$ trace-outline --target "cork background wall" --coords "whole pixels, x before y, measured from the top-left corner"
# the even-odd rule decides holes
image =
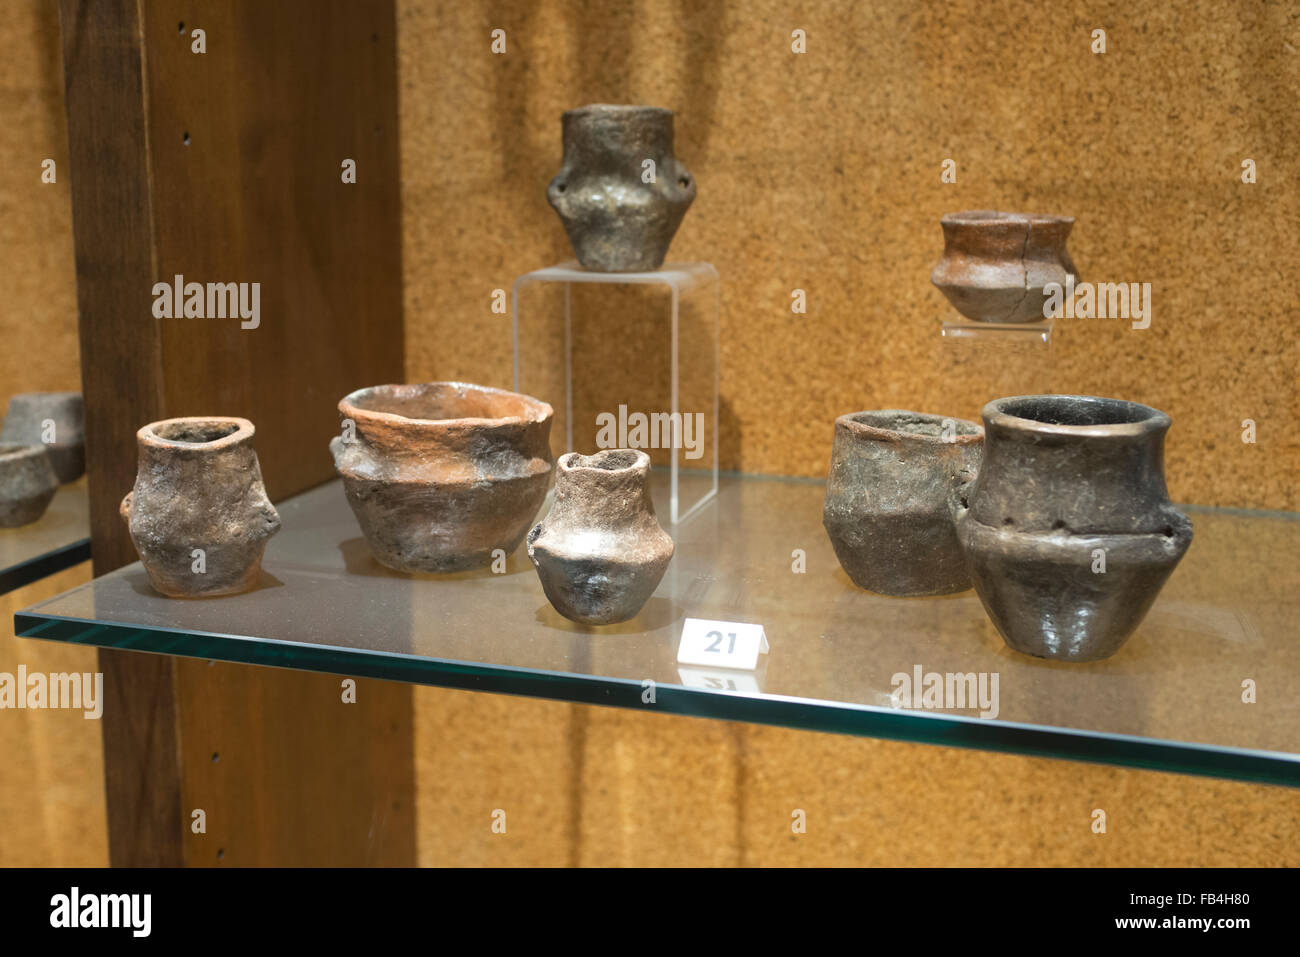
[[[0,867],[67,866],[91,867],[108,865],[108,850],[103,779],[103,759],[99,720],[85,718],[83,710],[7,710],[0,711],[0,822]],[[12,625],[15,612],[86,582],[92,577],[88,561],[0,597],[0,673],[16,675],[22,665],[28,674],[91,673],[97,671],[97,654],[93,648],[50,642],[34,642],[13,637]]]
[[[451,2],[402,0],[399,13],[408,375],[411,379],[455,378],[510,385],[510,318],[491,313],[491,293],[525,272],[573,257],[544,189],[560,167],[562,110],[592,102],[652,104],[676,112],[676,153],[693,172],[699,189],[668,258],[711,261],[722,275],[721,442],[725,469],[824,476],[836,415],[868,408],[908,408],[975,419],[986,400],[1027,391],[1079,392],[1133,399],[1164,409],[1174,418],[1167,451],[1170,491],[1178,502],[1297,509],[1297,396],[1300,191],[1292,149],[1300,134],[1300,8],[1288,2],[1066,2],[1045,7],[1036,0],[900,3],[875,0],[790,4],[768,0]],[[985,207],[1076,216],[1069,247],[1085,281],[1151,282],[1151,327],[1136,331],[1123,319],[1061,320],[1048,350],[972,347],[940,339],[939,326],[955,313],[928,278],[943,249],[939,220],[943,213]],[[621,349],[622,322],[599,355],[615,372],[646,353]],[[807,293],[807,314],[791,313],[794,289]],[[506,31],[506,53],[490,52],[493,29]],[[1242,183],[1244,159],[1255,160],[1257,183]],[[1092,53],[1094,29],[1106,31],[1106,53]],[[1240,441],[1247,417],[1256,423],[1257,443]],[[806,31],[806,53],[791,52],[795,29]],[[956,163],[956,183],[940,181],[948,159]]]
[[[0,36],[0,286],[0,415],[12,394],[30,391],[80,390],[74,257],[66,161],[66,130],[57,5],[47,0],[24,0],[6,5]],[[98,866],[108,864],[100,724],[76,711],[25,711],[0,710],[0,866]],[[14,612],[90,579],[88,562],[0,597],[0,672],[15,674],[21,664],[31,673],[95,672],[98,658],[94,649],[17,640],[11,631]],[[42,183],[43,160],[55,160],[55,182]]]
[[[24,0],[6,6],[0,62],[0,229],[0,287],[5,300],[0,312],[0,415],[12,394],[31,391],[80,391],[74,256],[66,164],[67,144],[57,5],[43,0]],[[55,160],[54,183],[42,182],[43,160]]]
[[[1296,337],[1292,329],[1297,198],[1287,145],[1295,142],[1297,15],[1282,4],[1069,4],[1051,8],[1025,3],[850,4],[432,3],[399,3],[408,380],[452,377],[509,385],[509,319],[490,312],[491,290],[572,254],[543,191],[560,164],[559,111],[589,101],[657,103],[678,110],[678,151],[701,185],[670,256],[714,261],[723,277],[724,466],[752,471],[822,475],[834,416],[848,410],[896,405],[975,417],[984,399],[1026,387],[1114,394],[1152,403],[1171,412],[1170,486],[1181,501],[1295,509]],[[424,688],[416,690],[420,862],[426,864],[1300,864],[1300,792],[1282,788]],[[22,0],[10,5],[0,35],[0,234],[6,307],[0,314],[0,402],[12,391],[77,388],[74,280],[57,16],[49,0]],[[1058,328],[1053,354],[956,352],[936,332],[949,307],[927,279],[942,246],[937,220],[944,211],[985,206],[1067,211],[1079,218],[1070,246],[1085,278],[1152,282],[1156,313],[1145,332],[1101,320]],[[106,864],[98,726],[78,715],[0,713],[0,821],[40,822],[0,842],[0,864]],[[0,671],[93,669],[94,652],[13,639],[12,612],[86,579],[82,567],[0,599]],[[788,51],[792,29],[807,30],[809,52],[798,59]],[[508,54],[490,55],[489,30],[507,29]],[[60,161],[58,183],[40,185],[40,160]],[[1240,158],[1256,159],[1260,182],[1240,184]],[[1090,30],[1107,29],[1108,53],[1088,52]],[[809,812],[808,834],[790,833],[791,808]],[[1259,422],[1258,444],[1239,442],[1243,417]],[[791,289],[808,291],[808,314],[790,313]],[[1109,834],[1091,833],[1091,809],[1108,811]],[[958,183],[939,183],[942,159],[958,161]],[[507,835],[491,833],[491,812],[508,810]]]
[[[1300,346],[1293,324],[1300,201],[1291,149],[1300,131],[1293,105],[1300,74],[1300,10],[1284,3],[873,2],[466,2],[399,0],[407,379],[457,379],[511,386],[510,316],[492,313],[492,294],[523,273],[573,258],[544,190],[561,165],[560,112],[590,102],[653,104],[676,111],[676,149],[700,188],[668,259],[711,261],[721,273],[721,456],[724,469],[824,476],[835,416],[860,409],[898,407],[976,418],[987,399],[1034,390],[1129,397],[1170,412],[1174,421],[1167,451],[1170,491],[1178,501],[1295,510],[1300,449],[1294,438]],[[1300,796],[1284,789],[417,688],[420,858],[424,863],[667,864],[1273,864],[1296,861]],[[942,250],[941,215],[975,207],[1075,215],[1070,248],[1084,280],[1152,283],[1153,317],[1145,331],[1115,319],[1059,321],[1051,349],[951,342],[938,333],[953,311],[927,278]],[[575,319],[607,330],[585,340],[578,393],[609,395],[663,358],[648,348],[646,327],[665,306],[650,295],[575,294]],[[791,808],[807,808],[818,823],[806,836],[789,832]],[[1116,824],[1104,838],[1089,830],[1090,809],[1104,806]],[[490,833],[491,809],[509,811],[509,836]],[[792,314],[792,290],[807,292],[807,314]],[[1107,53],[1091,53],[1093,29],[1106,30]],[[806,31],[807,53],[791,53],[792,30]],[[944,159],[956,160],[957,183],[940,182]],[[1244,418],[1257,422],[1257,443],[1241,442]],[[506,31],[506,54],[490,52],[494,29]],[[1241,161],[1255,160],[1257,183],[1243,184]],[[630,409],[645,395],[625,387]]]

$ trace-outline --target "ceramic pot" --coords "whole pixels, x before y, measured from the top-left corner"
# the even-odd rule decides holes
[[[590,105],[565,112],[562,119],[563,151],[562,169],[548,186],[547,198],[563,223],[580,264],[586,269],[603,272],[651,271],[660,267],[683,217],[697,193],[694,177],[673,155],[673,113],[667,109],[639,106]],[[654,162],[654,182],[644,182],[648,159]]]
[[[979,467],[983,430],[973,422],[901,410],[878,410],[845,415],[837,418],[822,520],[842,567],[857,586],[881,594],[903,596],[946,594],[970,588],[970,580],[955,531],[955,510]]]
[[[982,210],[948,214],[940,219],[945,241],[943,256],[932,272],[931,281],[963,316],[972,321],[994,323],[1031,323],[1044,320],[1044,288],[1049,282],[1064,286],[1069,275],[1076,283],[1080,280],[1065,245],[1074,221],[1073,217]]]
[[[511,553],[519,546],[545,498],[552,462],[548,439],[553,413],[549,404],[525,395],[466,383],[441,382],[424,384],[376,386],[353,392],[338,403],[345,430],[330,445],[349,500],[374,557],[387,567],[404,572],[452,572],[490,565],[496,548]]]
[[[0,442],[0,527],[11,528],[34,523],[43,515],[57,491],[59,483],[44,445],[24,445]]]
[[[1192,522],[1169,502],[1163,470],[1163,443],[1171,419],[1153,408],[1116,399],[1065,395],[1040,395],[998,399],[982,410],[986,433],[984,460],[957,527],[976,591],[990,617],[1010,648],[1035,656],[1078,662],[1097,660],[1114,654],[1135,630],[1192,540]]]
[[[657,521],[648,485],[650,456],[638,450],[619,449],[602,451],[590,456],[570,452],[559,459],[553,505],[546,518],[528,534],[528,551],[551,605],[564,617],[589,625],[615,624],[635,617],[659,584],[674,552],[674,542]]]
[[[46,446],[51,464],[61,483],[73,482],[85,472],[83,397],[77,392],[20,393],[11,397],[3,428],[0,432],[0,442],[30,445],[41,444]]]
[[[119,508],[154,589],[169,597],[208,597],[245,592],[256,585],[267,540],[280,529],[280,517],[268,499],[253,444],[254,426],[249,420],[233,417],[186,417],[154,422],[137,431],[138,469],[134,488],[124,499]]]

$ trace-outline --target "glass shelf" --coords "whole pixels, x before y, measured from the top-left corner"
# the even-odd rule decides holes
[[[1087,665],[1052,663],[1006,650],[972,592],[932,599],[892,599],[857,590],[838,566],[821,524],[822,482],[724,475],[716,499],[674,531],[678,550],[661,585],[636,621],[591,630],[562,619],[549,605],[522,547],[510,558],[504,575],[483,571],[441,577],[397,575],[373,561],[337,482],[322,486],[280,505],[284,529],[268,544],[261,587],[245,595],[209,600],[170,600],[154,594],[140,565],[132,565],[16,614],[16,632],[23,636],[128,649],[886,738],[1098,762],[1300,786],[1300,629],[1300,520],[1289,514],[1190,508],[1197,538],[1136,636],[1111,660]],[[684,617],[762,623],[771,646],[756,672],[701,671],[675,662]],[[972,708],[940,712],[894,708],[894,675],[925,672],[998,675],[998,714],[988,719]],[[1243,703],[1243,682],[1254,681],[1258,703]],[[805,552],[806,572],[797,573],[797,549]]]
[[[90,531],[87,480],[83,477],[59,488],[44,515],[34,523],[14,528],[0,528],[0,594],[4,594],[90,558]]]

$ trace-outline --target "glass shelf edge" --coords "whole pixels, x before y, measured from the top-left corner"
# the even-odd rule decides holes
[[[0,571],[0,596],[83,562],[91,558],[91,542],[89,538],[85,538],[34,557]]]
[[[1300,755],[1240,749],[1046,726],[892,709],[774,695],[759,696],[656,683],[654,706],[642,703],[643,684],[637,679],[589,676],[374,651],[358,653],[320,645],[133,626],[110,625],[35,613],[38,605],[14,615],[15,634],[20,637],[135,651],[483,692],[496,693],[855,736],[1125,767],[1300,788]],[[276,648],[292,649],[294,665],[281,663]],[[203,653],[196,653],[192,644],[202,641]],[[147,635],[149,648],[134,640]]]

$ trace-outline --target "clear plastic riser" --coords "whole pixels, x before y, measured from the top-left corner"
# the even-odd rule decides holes
[[[1054,343],[1057,320],[1050,318],[1031,324],[1006,324],[968,321],[945,306],[946,315],[936,324],[933,345],[935,367],[950,390],[952,408],[944,407],[943,412],[978,421],[980,409],[991,399],[1014,395],[1050,393],[1057,390]]]
[[[718,493],[718,356],[719,278],[709,263],[669,263],[653,273],[590,273],[572,262],[524,274],[515,281],[511,295],[515,390],[551,400],[556,409],[552,443],[556,454],[573,451],[589,454],[602,448],[635,447],[648,452],[654,469],[669,470],[669,519],[674,525],[688,520]],[[607,334],[616,318],[619,336]]]

